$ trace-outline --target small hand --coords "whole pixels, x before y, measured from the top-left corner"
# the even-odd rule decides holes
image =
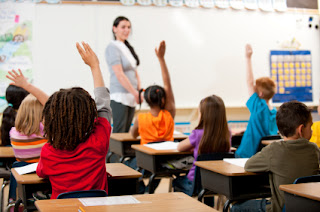
[[[10,79],[12,82],[11,81],[10,85],[14,85],[22,88],[26,88],[28,85],[29,84],[26,77],[23,75],[20,69],[18,69],[19,73],[18,74],[15,70],[9,71],[8,72],[9,75],[6,75],[6,78]]]
[[[159,49],[155,48],[155,52],[158,58],[161,59],[159,58],[163,59],[165,54],[166,48],[166,46],[165,41],[161,41],[158,48]]]
[[[246,55],[247,58],[251,58],[251,57],[253,53],[253,52],[252,48],[250,44],[246,44],[246,48],[245,46],[246,50],[246,53],[245,51]]]
[[[99,62],[98,58],[94,52],[91,48],[88,43],[82,42],[83,49],[77,41],[76,46],[77,48],[79,53],[81,56],[85,64],[89,65],[91,68],[95,66],[99,66]]]

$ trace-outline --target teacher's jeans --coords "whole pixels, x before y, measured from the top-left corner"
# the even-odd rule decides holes
[[[129,132],[130,127],[134,116],[135,111],[135,107],[130,107],[114,101],[112,99],[110,105],[112,109],[113,121],[113,133],[128,132]]]

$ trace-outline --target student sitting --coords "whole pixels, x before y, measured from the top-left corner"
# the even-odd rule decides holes
[[[92,98],[88,92],[81,88],[77,87],[69,89],[62,89],[50,96],[43,109],[44,127],[45,136],[49,140],[42,148],[40,159],[37,169],[38,176],[44,178],[49,178],[52,186],[52,194],[51,198],[55,199],[60,193],[83,190],[99,189],[107,191],[108,188],[105,161],[108,149],[111,130],[110,121],[111,117],[110,98],[108,89],[105,87],[99,65],[99,60],[88,44],[82,42],[84,49],[77,43],[78,50],[84,62],[90,66],[94,83],[96,103]],[[23,82],[21,86],[34,95],[39,89],[28,83],[20,71],[20,74],[13,73],[12,79],[16,84],[19,80]]]
[[[276,109],[272,109],[270,105],[270,99],[274,96],[276,87],[274,82],[271,78],[267,77],[258,78],[254,86],[254,81],[251,62],[252,50],[251,46],[247,44],[246,47],[247,73],[247,82],[248,90],[250,97],[246,104],[251,114],[246,130],[242,138],[241,143],[236,152],[235,156],[243,158],[249,158],[257,152],[261,138],[265,136],[270,135],[277,134],[278,129],[277,128],[275,117],[276,117]]]
[[[13,126],[14,128],[16,115],[21,103],[25,97],[29,94],[27,91],[22,88],[13,85],[9,85],[6,90],[6,94],[5,94],[7,102],[8,102],[8,107],[3,111],[2,115],[1,128],[0,126],[1,136],[1,146],[9,146],[10,144],[10,139],[9,132]]]
[[[146,144],[151,142],[162,141],[173,141],[174,123],[175,112],[176,112],[174,97],[170,80],[170,76],[168,71],[164,57],[166,48],[165,42],[163,40],[160,44],[158,49],[155,49],[156,54],[160,63],[164,87],[156,85],[150,86],[145,90],[144,94],[144,98],[150,107],[150,111],[147,113],[140,113],[136,119],[132,128],[131,133],[134,137],[141,136],[141,144]]]
[[[15,127],[12,128],[10,132],[10,138],[13,149],[17,162],[14,163],[13,167],[19,167],[24,166],[30,163],[35,163],[39,161],[41,151],[42,147],[48,140],[43,137],[44,133],[43,131],[42,116],[43,105],[47,101],[48,97],[47,95],[43,93],[43,98],[41,98],[43,102],[40,103],[36,97],[30,94],[23,100],[19,108],[15,122]],[[10,178],[9,203],[16,199],[16,187],[17,185],[14,177],[12,175]]]
[[[282,141],[273,143],[262,149],[263,150],[250,158],[245,165],[245,170],[251,172],[269,172],[269,179],[272,195],[270,205],[265,199],[261,200],[250,200],[243,203],[233,205],[231,211],[268,211],[281,212],[285,202],[284,199],[284,192],[279,190],[279,186],[283,184],[292,184],[296,178],[318,174],[319,166],[319,150],[316,144],[309,142],[312,133],[311,129],[312,121],[312,117],[309,109],[302,103],[296,101],[292,101],[283,104],[278,111],[276,118],[277,124],[280,132],[284,138]]]
[[[180,191],[192,196],[192,184],[194,177],[195,171],[195,167],[194,163],[198,156],[198,154],[208,153],[223,152],[230,152],[231,133],[229,131],[226,116],[225,106],[223,101],[219,96],[213,95],[205,98],[201,100],[199,108],[200,117],[198,125],[192,132],[190,136],[184,140],[179,143],[177,149],[180,151],[189,151],[193,150],[193,154],[195,159],[191,168],[187,176],[181,176],[177,178],[173,181],[173,187],[175,191]]]

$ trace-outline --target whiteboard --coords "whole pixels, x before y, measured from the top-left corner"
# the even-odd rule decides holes
[[[150,6],[94,5],[59,5],[37,4],[35,17],[33,43],[35,78],[34,83],[49,94],[61,88],[76,86],[83,87],[92,93],[93,85],[89,68],[82,62],[74,44],[79,41],[85,41],[89,43],[97,54],[99,58],[106,85],[109,86],[109,73],[104,54],[105,48],[113,38],[111,30],[113,21],[117,16],[122,15],[128,17],[132,24],[132,35],[128,39],[140,57],[141,64],[138,68],[143,88],[155,84],[163,85],[159,65],[153,49],[164,39],[167,44],[166,60],[170,72],[177,108],[190,108],[197,107],[201,99],[209,95],[214,94],[221,96],[227,107],[239,107],[244,106],[248,98],[246,83],[246,73],[244,47],[247,42],[251,43],[254,51],[253,58],[254,78],[270,75],[269,64],[269,56],[270,50],[281,50],[281,44],[294,38],[301,43],[300,50],[311,50],[312,60],[313,84],[313,105],[317,105],[319,97],[319,62],[319,44],[320,38],[319,30],[308,26],[309,17],[313,16],[314,23],[319,23],[319,17],[314,15],[291,12],[280,13],[274,12],[250,11],[246,10],[162,7]]]

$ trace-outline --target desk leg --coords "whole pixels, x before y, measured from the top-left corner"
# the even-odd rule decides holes
[[[154,180],[156,176],[156,174],[152,174],[149,179],[149,184],[148,185],[149,189],[148,193],[151,194],[153,194],[155,189],[154,186]]]

